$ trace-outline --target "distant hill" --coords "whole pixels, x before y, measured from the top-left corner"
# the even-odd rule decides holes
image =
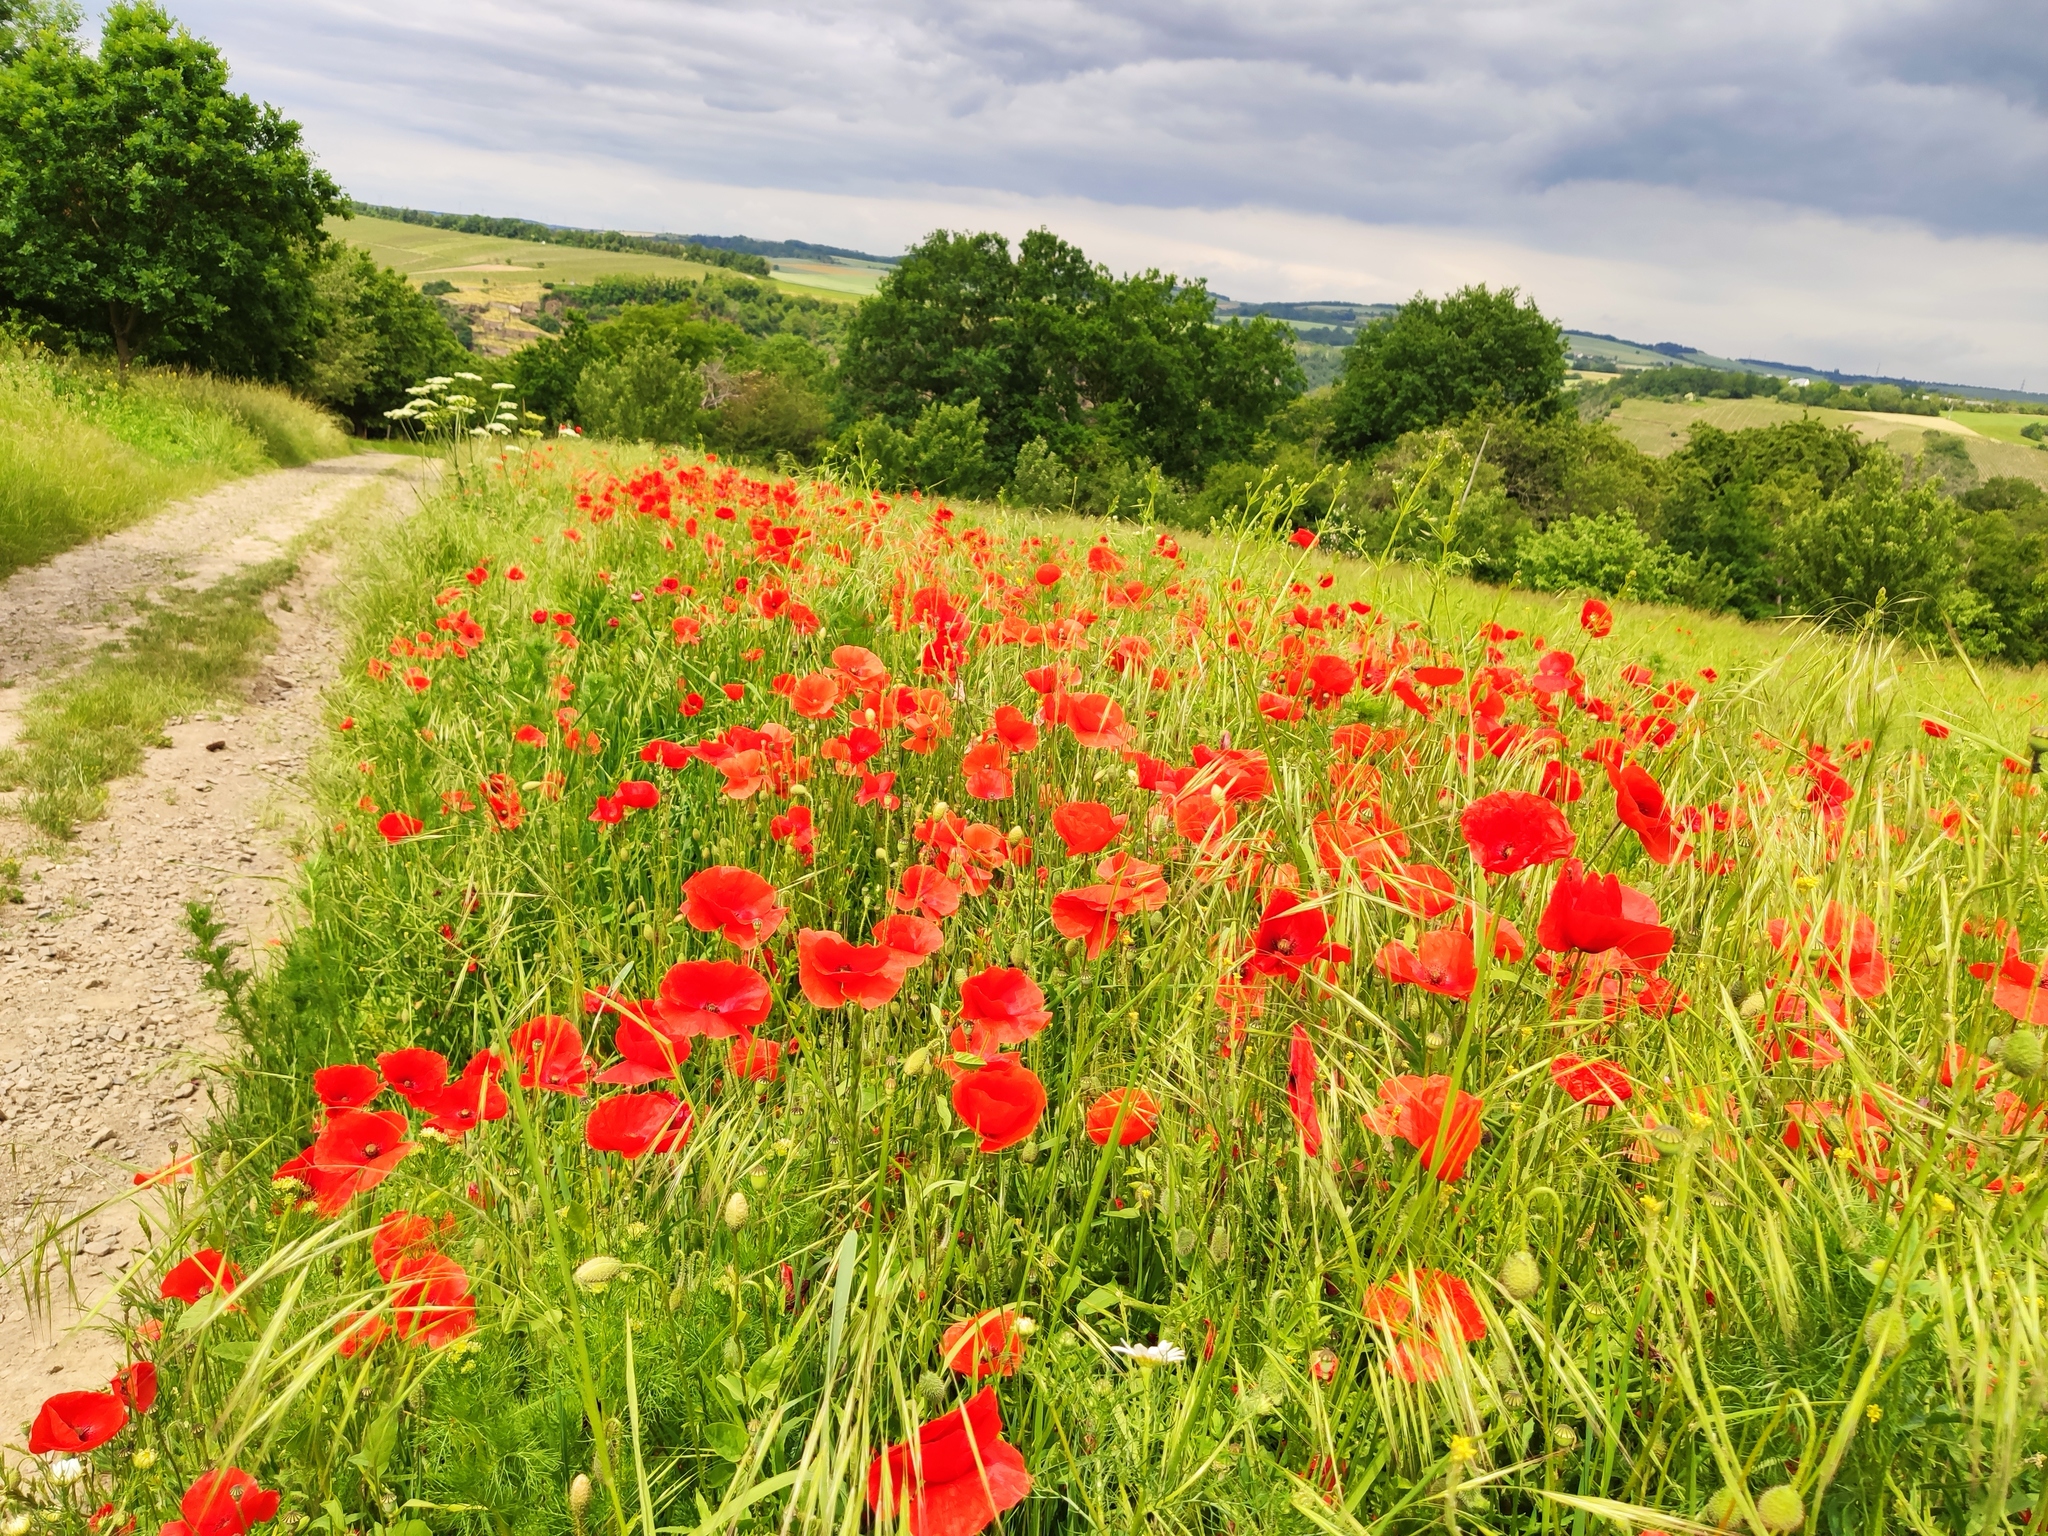
[[[775,259],[818,261],[854,261],[893,267],[901,257],[876,255],[852,249],[795,240],[770,241],[743,236],[657,234],[653,238]]]

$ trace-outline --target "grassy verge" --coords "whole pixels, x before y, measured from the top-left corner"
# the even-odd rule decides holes
[[[123,388],[108,367],[0,342],[0,577],[146,517],[168,501],[238,476],[349,452],[349,439],[326,413],[280,389],[180,372],[137,370]]]
[[[140,621],[125,640],[93,660],[81,673],[43,691],[30,702],[20,737],[0,759],[0,786],[23,790],[19,813],[46,835],[64,840],[103,810],[107,783],[137,771],[147,751],[160,740],[165,719],[212,704],[226,697],[275,639],[276,629],[264,608],[264,597],[292,576],[295,562],[284,558],[251,568],[196,592],[173,588],[161,601],[143,604]]]

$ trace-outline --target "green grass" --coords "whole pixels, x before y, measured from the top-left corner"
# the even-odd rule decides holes
[[[943,528],[907,496],[886,513],[833,487],[686,483],[655,469],[676,519],[577,509],[628,457],[558,447],[464,474],[361,556],[328,750],[314,776],[328,832],[307,864],[305,921],[253,989],[200,927],[245,1041],[192,1184],[172,1187],[157,1248],[125,1284],[115,1330],[163,1373],[159,1408],[97,1454],[87,1483],[41,1499],[65,1536],[103,1499],[154,1527],[204,1469],[242,1465],[317,1530],[476,1536],[862,1529],[867,1461],[975,1389],[941,1367],[946,1326],[1009,1305],[1036,1325],[1000,1395],[1006,1432],[1036,1485],[1004,1532],[1491,1532],[1554,1536],[1685,1529],[1716,1490],[1793,1486],[1814,1532],[2015,1535],[2041,1493],[2047,1170],[2039,1128],[2004,1129],[2001,1089],[2039,1096],[2026,1076],[1937,1081],[1946,1045],[1974,1058],[2016,1030],[1965,966],[1997,957],[2001,921],[2037,956],[2048,937],[2042,799],[2002,766],[2032,680],[1825,634],[1620,605],[1611,638],[1587,639],[1571,603],[1300,551],[1267,537],[1183,538],[1184,567],[1146,529],[966,506]],[[1705,859],[1655,865],[1587,756],[1628,723],[1560,699],[1559,728],[1588,793],[1565,810],[1581,856],[1653,898],[1675,944],[1661,974],[1686,1000],[1670,1014],[1562,995],[1533,963],[1550,870],[1483,876],[1467,855],[1458,814],[1476,795],[1537,784],[1540,756],[1455,756],[1456,690],[1432,720],[1367,690],[1293,723],[1257,703],[1311,653],[1502,669],[1503,708],[1533,726],[1536,636],[1577,655],[1589,700],[1672,718],[1675,735],[1634,753],[1676,805],[1731,813],[1691,833]],[[421,1045],[461,1063],[540,1013],[573,1019],[596,1062],[611,1062],[612,1022],[582,1009],[593,985],[646,997],[681,959],[748,961],[770,988],[764,1037],[791,1045],[773,1082],[737,1081],[726,1041],[700,1037],[674,1088],[695,1112],[686,1143],[632,1163],[587,1144],[588,1098],[506,1085],[509,1114],[453,1143],[423,1134],[387,1178],[324,1217],[271,1176],[306,1145],[315,1068]],[[972,798],[961,761],[1004,705],[1035,706],[1025,670],[1058,662],[1123,705],[1143,751],[1178,765],[1227,736],[1272,766],[1207,858],[1183,840],[1171,801],[1141,789],[1128,760],[1048,724],[1002,800]],[[799,929],[867,938],[943,803],[1034,845],[943,925],[944,947],[875,1008],[817,1008],[797,986]],[[1365,816],[1367,801],[1467,898],[1519,927],[1531,957],[1492,963],[1463,1002],[1390,982],[1372,957],[1426,928],[1353,864],[1323,865],[1316,818]],[[980,1153],[944,1077],[966,974],[1014,964],[1042,987],[1053,1020],[1018,1051],[1049,1101],[1025,1142]],[[844,644],[865,646],[952,725],[926,754],[885,730],[900,808],[861,806],[822,748],[853,720],[799,717],[772,681],[824,669]],[[1767,996],[1823,1008],[1820,956],[1780,952],[1765,926],[1834,901],[1869,916],[1892,973],[1846,1008],[1837,1062],[1778,1061]],[[1113,847],[1163,865],[1172,896],[1092,957],[1054,930],[1052,898],[1097,876],[1061,849],[1050,808],[1085,798],[1130,818]],[[336,1352],[353,1316],[397,1316],[368,1250],[380,1219],[423,1214],[476,1326],[455,1342]],[[1275,979],[1229,1055],[1217,985],[1238,974],[1282,864],[1353,953],[1324,983]],[[1396,1074],[1444,1075],[1485,1099],[1479,1146],[1449,1183],[1364,1118]],[[1096,622],[1069,647],[978,644],[950,684],[919,675],[926,632],[891,613],[937,585],[984,623],[1086,606]],[[734,799],[710,766],[647,767],[639,745],[770,723],[790,731],[804,781]],[[1440,1318],[1433,1380],[1392,1369],[1415,1325],[1367,1320],[1375,1289],[1420,1267],[1469,1285],[1486,1337],[1462,1343]],[[791,913],[770,944],[742,953],[676,912],[683,881],[717,863],[760,871]],[[1161,1102],[1157,1132],[1128,1151],[1094,1146],[1082,1117],[1104,1091],[1138,1086]],[[233,1307],[163,1301],[163,1270],[203,1246],[240,1266]],[[1559,1052],[1613,1061],[1634,1097],[1596,1119],[1551,1084]],[[1288,1090],[1297,1040],[1311,1043],[1324,1150],[1305,1154]],[[1805,743],[1829,746],[1854,790],[1833,822],[1808,804]],[[746,516],[808,527],[798,559],[755,558]],[[651,780],[659,803],[608,826],[591,813],[622,778]],[[1105,533],[1142,603],[1116,606],[1085,560]],[[1407,731],[1341,773],[1333,724]],[[494,773],[523,794],[517,826],[498,826],[475,802]],[[820,621],[814,632],[757,607],[764,583],[786,584]],[[1186,1349],[1178,1364],[1134,1368],[1110,1346],[1158,1338]],[[815,863],[775,833],[796,806],[814,816]],[[1886,1115],[1881,1145],[1843,1120],[1863,1094]],[[1375,610],[1318,630],[1301,615],[1332,600]],[[1842,1149],[1831,1157],[1785,1143],[1795,1119]],[[395,845],[376,829],[390,811],[423,823]],[[1146,665],[1115,669],[1118,641],[1150,644]],[[1050,557],[1068,573],[1048,592],[1031,575]]]
[[[1947,412],[1949,419],[1967,426],[1982,436],[2031,450],[2037,448],[2037,440],[2022,437],[2022,429],[2048,422],[2048,415],[2007,412],[1992,412],[1958,409]]]
[[[227,479],[349,451],[349,440],[332,417],[280,389],[167,370],[136,369],[123,387],[110,367],[0,343],[0,577],[145,518],[172,499],[197,493]]]
[[[125,640],[93,659],[82,672],[40,691],[29,703],[20,736],[0,758],[0,787],[22,790],[17,813],[48,836],[63,841],[103,811],[109,783],[134,773],[161,737],[165,720],[223,701],[275,639],[276,630],[264,607],[264,598],[293,575],[294,562],[284,558],[244,571],[198,591],[171,588],[160,602],[142,604],[139,621]]]

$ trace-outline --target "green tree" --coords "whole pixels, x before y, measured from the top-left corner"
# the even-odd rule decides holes
[[[1361,329],[1346,356],[1344,374],[1337,386],[1331,443],[1342,450],[1365,453],[1393,442],[1406,432],[1434,429],[1484,408],[1523,408],[1540,417],[1559,410],[1566,366],[1561,327],[1540,313],[1533,300],[1519,302],[1515,287],[1493,291],[1482,285],[1467,287],[1440,300],[1418,294],[1398,311]]]
[[[1971,589],[1983,599],[1984,614],[1978,626],[1990,642],[1981,649],[2022,667],[2048,660],[2048,533],[2022,531],[2009,511],[1993,508],[1967,512],[1960,520],[1963,574]]]
[[[856,451],[879,487],[895,490],[921,489],[966,498],[990,495],[998,482],[986,449],[987,429],[976,400],[957,405],[933,401],[921,411],[907,434],[879,416],[865,419],[848,433],[847,445]]]
[[[1177,476],[1196,476],[1214,459],[1245,453],[1272,414],[1302,386],[1287,330],[1270,320],[1217,326],[1214,300],[1203,286],[1151,271],[1120,279],[1042,228],[1027,235],[1015,251],[1001,235],[936,232],[905,256],[850,322],[841,359],[841,384],[849,407],[909,433],[929,403],[960,407],[978,400],[989,462],[1007,475],[1024,445],[1040,437],[1068,464],[1092,457],[1150,462]]]
[[[666,349],[642,341],[615,357],[606,357],[585,368],[578,379],[576,403],[582,425],[595,435],[676,445],[697,436],[703,388],[700,376]]]
[[[360,248],[331,244],[314,269],[314,298],[320,320],[318,341],[302,383],[306,393],[361,427],[380,418],[384,411],[405,403],[407,386],[431,375],[454,372],[469,361],[433,301],[415,289],[396,270],[380,266]]]
[[[1780,532],[1775,560],[1783,572],[1787,602],[1798,610],[1835,620],[1880,610],[1887,629],[1940,634],[1961,566],[1955,536],[1955,504],[1932,483],[1904,484],[1900,462],[1888,452],[1872,452],[1835,495],[1813,501],[1793,514]]]
[[[1652,532],[1681,554],[1691,555],[1725,575],[1730,589],[1726,605],[1751,618],[1778,611],[1786,597],[1784,573],[1773,559],[1779,527],[1840,493],[1877,450],[1851,431],[1806,418],[1732,433],[1695,422],[1687,445],[1665,462],[1663,494],[1648,521]]]
[[[0,289],[17,313],[48,330],[109,342],[122,368],[141,353],[236,373],[282,379],[303,366],[317,333],[311,254],[323,243],[322,219],[345,206],[337,185],[314,165],[295,122],[228,89],[228,69],[217,49],[178,26],[154,3],[126,3],[108,10],[97,53],[86,53],[74,34],[49,25],[33,33],[0,75]]]

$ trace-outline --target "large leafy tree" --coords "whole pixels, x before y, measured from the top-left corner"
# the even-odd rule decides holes
[[[344,207],[339,187],[314,165],[295,122],[228,89],[228,69],[217,48],[183,30],[158,4],[122,3],[108,10],[96,55],[59,23],[23,30],[16,38],[17,55],[0,70],[0,292],[14,312],[44,329],[109,345],[123,367],[140,354],[261,377],[288,377],[304,369],[320,331],[311,258],[323,240],[322,219]]]
[[[341,413],[359,428],[379,423],[382,413],[407,402],[406,388],[424,378],[467,366],[468,357],[435,304],[392,268],[380,266],[362,249],[331,242],[315,263],[313,287],[319,336],[300,384],[309,396]]]
[[[1493,291],[1482,284],[1464,288],[1440,300],[1418,294],[1397,312],[1362,329],[1346,355],[1344,373],[1337,386],[1330,443],[1340,449],[1363,453],[1393,442],[1406,432],[1436,428],[1481,409],[1520,408],[1538,417],[1558,410],[1567,369],[1561,328],[1511,287]]]
[[[909,430],[932,403],[957,408],[978,400],[989,458],[1006,472],[1021,448],[1039,437],[1068,459],[1108,452],[1158,463],[1170,473],[1191,477],[1219,458],[1241,455],[1275,412],[1303,385],[1287,330],[1270,321],[1217,326],[1214,300],[1203,285],[1151,271],[1120,279],[1042,228],[1025,236],[1014,252],[1002,235],[937,231],[908,253],[851,321],[842,353],[841,382],[850,406]]]

